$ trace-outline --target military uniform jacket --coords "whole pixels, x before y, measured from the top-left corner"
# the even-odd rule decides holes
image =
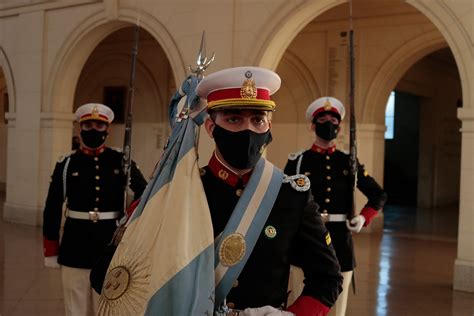
[[[327,150],[315,146],[303,153],[293,155],[288,161],[285,170],[285,174],[296,174],[297,166],[301,154],[302,155],[300,173],[307,175],[311,183],[311,190],[314,196],[315,200],[320,206],[320,213],[326,212],[330,214],[349,214],[352,208],[352,201],[353,197],[352,186],[352,177],[350,173],[350,163],[349,156],[341,151],[337,150],[333,147]],[[355,267],[355,261],[352,237],[351,233],[347,228],[345,222],[327,222],[326,226],[330,233],[336,253],[341,267],[341,271],[352,271]],[[378,211],[382,208],[386,200],[386,194],[373,178],[364,170],[364,166],[358,163],[357,187],[368,199],[366,206]]]
[[[43,215],[43,234],[45,243],[59,241],[64,198],[63,185],[64,169],[67,162],[66,183],[66,197],[67,209],[79,212],[87,212],[91,211],[106,212],[123,212],[125,176],[122,167],[122,153],[106,147],[103,152],[95,156],[86,154],[81,151],[76,151],[58,161],[53,172]],[[70,267],[90,269],[101,254],[106,245],[110,242],[116,227],[116,219],[105,219],[94,222],[88,219],[78,219],[66,217],[63,233],[59,248],[58,263]],[[131,168],[131,182],[130,187],[135,194],[135,199],[141,195],[146,185],[146,180],[133,162]]]
[[[242,309],[267,305],[278,307],[286,303],[290,263],[302,267],[306,277],[303,295],[308,295],[328,306],[333,305],[339,293],[342,280],[338,263],[327,230],[321,220],[315,204],[308,204],[309,191],[303,192],[298,192],[285,182],[281,187],[278,196],[253,250],[245,266],[227,297],[227,303],[231,308]],[[230,171],[221,172],[225,167],[219,168],[214,165],[213,170],[208,166],[203,169],[202,179],[207,199],[209,204],[215,237],[222,232],[237,202],[247,178],[240,179]],[[277,233],[274,237],[265,231],[270,226],[274,227]]]

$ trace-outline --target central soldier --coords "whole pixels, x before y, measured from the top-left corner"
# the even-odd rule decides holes
[[[305,175],[288,176],[261,156],[263,151],[271,141],[272,112],[277,108],[271,97],[280,87],[282,79],[275,73],[267,69],[255,67],[238,67],[219,71],[202,79],[197,88],[198,96],[207,100],[207,110],[209,115],[204,124],[206,131],[215,143],[215,149],[207,166],[201,169],[201,176],[210,210],[217,247],[215,263],[216,269],[216,304],[221,315],[290,315],[290,311],[298,316],[315,315],[326,315],[341,291],[342,278],[329,233],[322,222],[309,188],[311,184]],[[291,306],[286,307],[290,264],[301,267],[305,277],[305,287],[300,297]]]

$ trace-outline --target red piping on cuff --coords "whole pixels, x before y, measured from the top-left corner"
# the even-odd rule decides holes
[[[58,255],[59,249],[59,241],[57,240],[49,240],[44,237],[43,236],[44,255],[45,257],[56,256]]]
[[[361,211],[360,215],[363,215],[365,219],[365,222],[363,226],[366,227],[370,224],[371,220],[379,213],[376,210],[370,207],[364,207]]]
[[[330,308],[323,304],[318,300],[312,297],[308,296],[300,296],[287,310],[291,312],[297,316],[325,316],[330,312]]]

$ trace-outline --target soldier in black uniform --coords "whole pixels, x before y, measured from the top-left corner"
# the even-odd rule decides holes
[[[314,315],[325,315],[336,300],[341,288],[342,279],[329,234],[322,221],[316,205],[310,198],[309,183],[305,176],[291,178],[285,177],[269,215],[258,235],[256,244],[248,260],[227,296],[226,306],[235,312],[242,310],[239,315],[266,315],[272,311],[278,313],[273,315],[292,315],[285,310],[290,263],[303,268],[306,278],[303,293],[287,310],[299,316]],[[207,98],[210,117],[205,121],[205,128],[216,144],[216,148],[207,166],[202,169],[202,179],[210,209],[214,232],[216,238],[222,233],[232,214],[266,145],[271,142],[271,112],[276,106],[269,96],[280,88],[280,79],[277,74],[267,69],[252,67],[238,67],[219,71],[204,78],[197,88],[198,95],[203,98]],[[228,311],[228,315],[235,315]]]
[[[54,268],[61,267],[66,315],[86,315],[93,310],[95,315],[97,308],[97,298],[95,292],[93,302],[89,276],[90,270],[111,239],[117,226],[116,222],[124,215],[124,200],[125,178],[122,166],[123,154],[117,150],[105,147],[105,142],[108,132],[108,128],[114,117],[112,110],[103,104],[89,103],[78,108],[75,114],[80,126],[81,145],[80,149],[60,158],[56,165],[52,176],[43,216],[43,231],[45,266]],[[136,165],[132,162],[130,188],[134,191],[135,199],[139,197],[145,189],[146,181]],[[64,202],[66,202],[65,223],[60,243],[60,230]]]
[[[345,112],[343,104],[337,99],[330,97],[322,97],[311,103],[306,112],[306,117],[312,123],[311,127],[316,135],[315,141],[309,150],[290,155],[284,172],[288,174],[302,173],[308,176],[311,182],[311,189],[316,201],[320,206],[320,210],[331,236],[344,278],[343,290],[334,308],[337,315],[345,315],[348,291],[355,263],[353,244],[351,232],[359,232],[363,226],[367,226],[373,218],[384,205],[386,200],[386,193],[368,173],[360,163],[358,163],[357,178],[357,188],[367,197],[368,201],[360,213],[350,220],[347,216],[351,213],[353,197],[352,178],[350,171],[350,163],[349,156],[341,151],[336,149],[335,140],[340,130],[340,123],[344,116]]]

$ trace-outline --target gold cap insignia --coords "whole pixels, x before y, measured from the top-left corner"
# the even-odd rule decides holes
[[[240,92],[241,98],[254,99],[256,99],[257,95],[257,88],[254,80],[249,78],[247,79],[245,79],[242,85]]]
[[[222,265],[227,266],[232,266],[236,264],[241,261],[244,256],[246,252],[246,242],[243,235],[239,233],[233,233],[224,238],[220,246],[219,251],[219,258]]]
[[[265,233],[266,237],[270,238],[268,239],[274,239],[272,238],[276,237],[277,233],[276,228],[274,226],[268,225],[265,229]]]
[[[99,118],[99,111],[97,106],[94,106],[92,110],[91,115],[94,118]]]
[[[324,110],[326,111],[330,111],[332,107],[331,102],[330,103],[329,99],[325,99],[327,100],[324,103]]]

